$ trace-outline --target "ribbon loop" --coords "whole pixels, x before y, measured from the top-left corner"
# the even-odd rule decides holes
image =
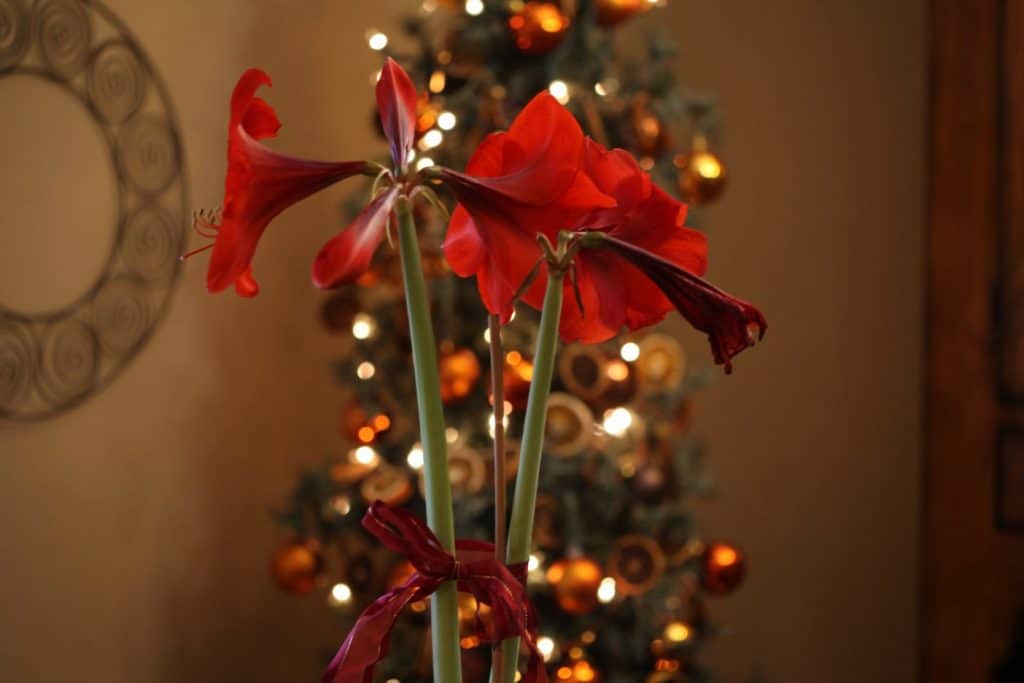
[[[425,599],[447,581],[457,580],[459,590],[473,595],[478,603],[491,607],[492,618],[486,622],[477,615],[473,633],[481,642],[492,643],[512,637],[520,637],[531,655],[524,683],[546,683],[547,676],[536,642],[536,615],[525,588],[526,564],[507,566],[494,559],[494,545],[483,541],[457,540],[455,557],[448,553],[425,523],[410,512],[375,501],[362,519],[363,527],[389,549],[407,558],[416,570],[404,583],[381,596],[362,612],[322,678],[323,683],[372,683],[374,666],[387,655],[390,635],[399,614],[408,604]]]

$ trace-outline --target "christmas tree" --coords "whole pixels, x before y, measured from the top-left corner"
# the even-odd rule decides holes
[[[599,345],[569,345],[561,351],[548,412],[548,427],[528,583],[540,620],[540,647],[554,679],[562,681],[710,681],[698,657],[701,645],[719,632],[706,610],[705,597],[732,592],[744,577],[745,561],[737,547],[700,538],[685,499],[711,489],[700,446],[690,433],[694,394],[707,381],[707,371],[689,368],[684,350],[674,337],[655,331]],[[570,109],[588,134],[609,147],[629,148],[664,188],[696,207],[714,200],[723,189],[727,173],[710,148],[718,120],[710,99],[686,91],[672,77],[673,44],[654,36],[637,62],[624,61],[612,48],[616,27],[662,3],[643,0],[555,2],[426,1],[403,21],[405,44],[371,28],[366,35],[370,48],[399,60],[426,89],[418,103],[416,166],[464,167],[467,154],[491,131],[505,127],[532,96],[545,88]],[[356,287],[331,295],[324,303],[321,322],[341,346],[335,372],[345,393],[337,426],[346,443],[343,453],[304,473],[278,516],[292,535],[272,556],[271,573],[284,590],[303,595],[324,586],[328,602],[348,624],[377,595],[408,576],[412,567],[372,541],[358,522],[369,503],[377,499],[422,513],[422,456],[412,407],[415,395],[397,252],[384,249]],[[495,410],[486,378],[489,373],[487,316],[472,281],[450,277],[439,247],[448,218],[443,200],[434,208],[417,207],[425,265],[437,314],[442,394],[448,417],[449,463],[459,538],[491,539],[494,508],[490,452],[497,413],[506,427],[507,481],[515,478],[522,415],[533,370],[530,356],[538,315],[520,305],[517,318],[502,330],[504,403]],[[397,625],[397,646],[381,670],[385,679],[408,683],[431,679],[425,603],[416,603]],[[460,595],[460,618],[466,625],[463,668],[466,681],[486,681],[490,654],[471,634],[474,622],[488,617],[469,595]],[[353,199],[353,209],[363,203],[364,193]]]

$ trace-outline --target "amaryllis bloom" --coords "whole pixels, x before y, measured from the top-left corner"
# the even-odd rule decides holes
[[[447,261],[459,276],[477,276],[479,290],[486,308],[506,321],[511,317],[514,296],[542,255],[535,238],[539,232],[554,241],[559,231],[576,225],[581,218],[597,209],[614,207],[615,201],[596,187],[594,183],[581,169],[584,152],[584,136],[574,117],[547,92],[536,96],[521,112],[506,133],[494,133],[483,141],[470,160],[464,174],[443,168],[430,170],[433,176],[445,182],[459,201],[450,221],[443,248]]]
[[[223,206],[219,223],[197,217],[197,231],[215,240],[207,274],[207,287],[210,292],[218,292],[233,284],[239,295],[250,297],[258,293],[258,286],[252,275],[251,263],[258,241],[273,218],[293,204],[338,181],[357,174],[376,173],[377,169],[363,161],[331,162],[311,161],[279,154],[257,141],[275,136],[281,125],[272,107],[254,94],[260,85],[271,85],[269,75],[257,69],[249,69],[240,78],[231,96],[231,111],[228,135],[228,165]]]
[[[727,294],[701,279],[707,267],[707,245],[702,234],[683,226],[687,207],[656,187],[630,154],[622,150],[608,150],[588,139],[585,169],[600,189],[616,198],[616,207],[595,210],[581,221],[577,238],[581,248],[574,257],[575,282],[567,278],[565,286],[576,290],[565,294],[560,329],[563,339],[595,343],[614,337],[623,327],[633,330],[657,323],[675,307],[689,323],[709,336],[715,361],[731,372],[731,358],[762,336],[767,328],[764,316],[752,305]],[[535,307],[541,305],[534,292],[528,292],[524,299]]]
[[[354,175],[382,175],[391,182],[344,231],[327,243],[314,261],[313,280],[318,287],[332,287],[354,281],[366,270],[382,237],[398,193],[395,179],[404,177],[415,134],[416,92],[408,75],[389,58],[382,69],[376,92],[383,128],[389,141],[394,163],[393,174],[377,164],[364,161],[325,162],[300,159],[275,152],[257,141],[275,136],[281,125],[272,107],[254,94],[261,85],[271,85],[269,75],[257,69],[250,69],[241,76],[232,94],[228,141],[228,161],[223,208],[218,222],[213,214],[199,214],[195,220],[197,232],[216,241],[191,253],[213,249],[207,279],[208,291],[218,292],[233,284],[238,294],[249,297],[258,293],[258,286],[252,274],[252,260],[258,241],[271,221],[288,207],[337,182]]]

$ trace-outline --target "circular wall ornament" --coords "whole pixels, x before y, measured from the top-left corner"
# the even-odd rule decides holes
[[[73,96],[95,124],[108,151],[117,194],[112,246],[100,274],[77,299],[59,309],[36,313],[13,309],[0,300],[0,418],[23,420],[46,418],[74,407],[109,384],[145,344],[165,312],[180,271],[179,261],[187,236],[188,193],[181,137],[169,93],[148,58],[121,21],[98,0],[0,0],[0,81],[15,74],[43,79]]]

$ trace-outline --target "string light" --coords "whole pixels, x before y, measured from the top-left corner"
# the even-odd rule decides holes
[[[438,127],[445,131],[453,130],[457,124],[457,118],[455,114],[449,111],[443,111],[438,116],[437,123]]]
[[[425,168],[431,167],[435,165],[434,159],[427,157],[421,157],[416,163],[416,170],[422,170]]]
[[[664,632],[666,639],[678,643],[684,642],[690,638],[691,632],[690,627],[679,621],[674,621],[667,625]]]
[[[549,85],[548,89],[550,94],[560,103],[564,105],[568,103],[570,99],[569,87],[568,87],[567,83],[561,80],[554,80]]]
[[[602,97],[605,97],[609,94],[603,83],[597,82],[594,86],[595,93]]]
[[[365,465],[374,465],[379,461],[379,457],[376,451],[369,446],[364,445],[357,448],[352,452],[352,456],[355,462]]]
[[[443,142],[444,137],[442,132],[436,129],[432,129],[425,133],[420,142],[421,149],[426,150],[435,148]]]
[[[440,93],[445,89],[446,81],[446,77],[444,72],[440,70],[435,70],[430,77],[428,85],[429,90],[434,93]]]
[[[627,342],[620,348],[620,357],[627,362],[634,362],[639,358],[640,352],[640,346],[634,342]]]
[[[495,435],[495,415],[492,411],[488,420],[488,432],[492,439]],[[502,421],[503,427],[507,428],[509,424],[509,418],[507,415],[503,416]]]
[[[626,434],[633,422],[633,417],[631,412],[625,407],[618,407],[604,412],[603,427],[606,432],[613,436],[620,437]]]
[[[445,431],[446,436],[446,440],[448,444],[453,444],[457,442],[460,438],[460,434],[457,428],[453,427],[447,427]]]
[[[379,51],[383,50],[387,46],[389,41],[387,35],[375,29],[371,29],[367,34],[367,41],[369,46],[372,50]]]
[[[376,322],[372,317],[365,313],[359,313],[354,318],[352,326],[352,335],[358,340],[365,340],[369,339],[375,335],[377,328]]]
[[[554,653],[555,647],[555,643],[553,639],[547,636],[542,636],[537,639],[537,648],[545,661],[549,661]]]
[[[341,606],[351,602],[353,595],[351,588],[347,584],[339,582],[332,587],[330,592],[329,599],[330,603],[335,606]]]
[[[465,5],[465,9],[466,13],[472,16],[477,16],[483,13],[485,7],[482,0],[466,0]]]
[[[608,378],[614,381],[619,382],[626,380],[629,375],[629,369],[625,362],[618,359],[611,359],[606,366],[605,372]]]
[[[412,469],[419,470],[424,466],[424,453],[420,444],[416,442],[410,450],[406,459],[408,464]]]
[[[602,604],[607,604],[613,601],[616,595],[616,586],[615,579],[611,577],[606,577],[600,582],[597,594],[598,599]]]
[[[374,364],[368,361],[364,361],[357,366],[356,373],[358,378],[362,380],[368,380],[375,376],[376,369]]]
[[[535,554],[530,554],[528,562],[528,571],[532,572],[537,570],[540,566],[541,562],[540,558]]]

